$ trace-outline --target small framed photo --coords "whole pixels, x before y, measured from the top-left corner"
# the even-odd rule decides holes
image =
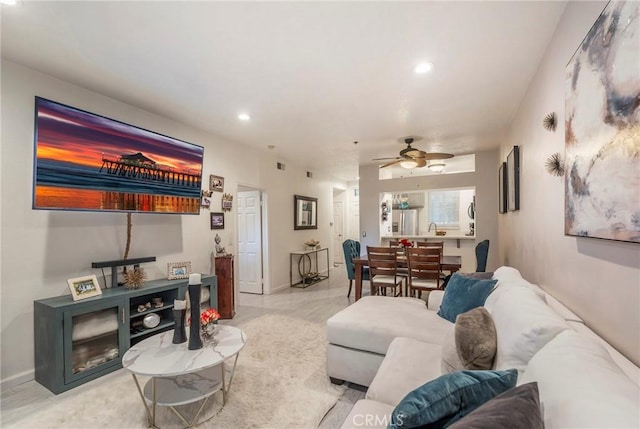
[[[210,191],[219,192],[223,192],[224,190],[224,178],[220,176],[212,175],[210,175]]]
[[[210,197],[202,197],[201,200],[201,207],[208,208],[210,207],[211,201]]]
[[[72,297],[74,301],[80,300],[86,298],[97,296],[102,294],[96,275],[90,275],[88,276],[80,277],[67,280],[71,293]]]
[[[211,229],[224,229],[224,213],[222,212],[213,212],[215,213],[211,213]]]
[[[167,276],[168,280],[183,279],[188,278],[191,271],[191,262],[187,261],[188,262],[173,262],[167,264]]]

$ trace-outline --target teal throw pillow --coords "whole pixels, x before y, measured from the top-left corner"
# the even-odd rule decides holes
[[[515,386],[517,379],[517,372],[514,368],[506,371],[458,371],[443,375],[425,384],[406,395],[393,411],[388,428],[393,429],[422,427],[431,429],[444,428],[465,416],[486,402]]]
[[[437,314],[443,318],[455,323],[457,316],[477,307],[483,306],[487,297],[492,291],[497,283],[497,279],[476,279],[463,276],[455,273],[451,278],[445,290],[442,303]]]

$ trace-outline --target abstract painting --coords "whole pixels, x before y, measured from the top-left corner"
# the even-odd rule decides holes
[[[639,22],[640,2],[611,1],[592,27],[566,67],[565,102],[565,235],[571,235],[640,243],[640,26]]]

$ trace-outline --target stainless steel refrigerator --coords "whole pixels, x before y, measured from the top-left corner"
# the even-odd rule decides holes
[[[397,209],[392,211],[392,232],[394,236],[415,236],[419,235],[419,226],[418,209],[405,209],[403,210]]]

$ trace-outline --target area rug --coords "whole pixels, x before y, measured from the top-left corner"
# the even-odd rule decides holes
[[[345,388],[331,384],[326,373],[326,340],[324,326],[280,315],[265,315],[238,326],[246,332],[247,344],[240,354],[227,405],[220,411],[221,393],[214,395],[215,401],[206,416],[211,418],[196,427],[233,429],[252,428],[277,429],[288,428],[315,428],[343,393]],[[4,427],[23,428],[148,428],[144,409],[132,378],[126,370],[122,370],[55,397],[36,414]],[[185,426],[168,408],[159,407],[155,423],[162,428],[176,428]],[[181,411],[188,413],[193,410],[182,407]]]

